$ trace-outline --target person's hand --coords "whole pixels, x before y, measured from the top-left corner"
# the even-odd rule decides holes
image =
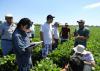
[[[86,38],[84,36],[80,36],[78,37],[80,40],[84,40]]]
[[[27,29],[27,32],[31,32],[31,30],[29,29]]]
[[[92,65],[91,64],[91,62],[85,61],[84,60],[84,64]]]
[[[52,40],[52,44],[55,44],[55,42],[56,41]]]
[[[66,67],[59,71],[68,71],[68,68],[69,64],[68,64],[64,66]]]
[[[78,35],[78,37],[77,35],[75,39],[84,40],[86,38],[83,36]]]
[[[75,39],[79,39],[80,36],[79,35],[75,37]]]

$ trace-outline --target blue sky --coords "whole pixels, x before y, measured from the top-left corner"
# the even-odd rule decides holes
[[[0,0],[0,20],[3,20],[4,22],[4,18],[5,14],[9,13],[13,14],[14,18],[14,21],[18,22],[21,18],[26,17],[30,18],[34,23],[38,23],[43,24],[46,20],[46,16],[49,14],[51,14],[55,16],[54,22],[56,22],[56,21],[64,24],[66,22],[70,24],[68,25],[73,25],[71,24],[77,25],[77,20],[84,19],[86,21],[86,25],[100,25],[100,0]]]

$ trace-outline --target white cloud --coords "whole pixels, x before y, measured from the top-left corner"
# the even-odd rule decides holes
[[[92,4],[90,4],[85,6],[84,8],[92,9],[95,8],[100,7],[100,2]]]

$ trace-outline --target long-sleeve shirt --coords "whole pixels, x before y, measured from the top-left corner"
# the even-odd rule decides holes
[[[15,53],[20,54],[26,53],[30,53],[31,49],[27,47],[31,46],[30,45],[30,40],[27,34],[28,33],[26,33],[23,31],[19,29],[16,29],[14,33],[13,34],[13,38],[12,36],[13,40],[13,46]],[[27,49],[27,50],[26,51],[26,49]]]
[[[4,22],[4,23],[0,25],[0,31],[1,39],[12,40],[12,34],[14,31],[16,27],[16,25],[14,23],[10,25],[6,22]]]

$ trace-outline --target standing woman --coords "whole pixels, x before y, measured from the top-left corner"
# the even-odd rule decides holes
[[[17,25],[17,27],[14,32],[12,37],[13,39],[13,46],[16,57],[16,59],[18,66],[19,71],[29,71],[32,66],[31,53],[32,48],[31,50],[30,40],[27,34],[28,29],[29,31],[30,25],[33,23],[29,20],[31,19],[26,18],[22,18]]]
[[[16,26],[13,22],[13,16],[11,14],[7,14],[6,16],[5,14],[5,19],[6,21],[2,24],[0,26],[0,31],[1,41],[1,45],[3,56],[7,55],[12,49],[12,34],[14,31],[16,27]]]

